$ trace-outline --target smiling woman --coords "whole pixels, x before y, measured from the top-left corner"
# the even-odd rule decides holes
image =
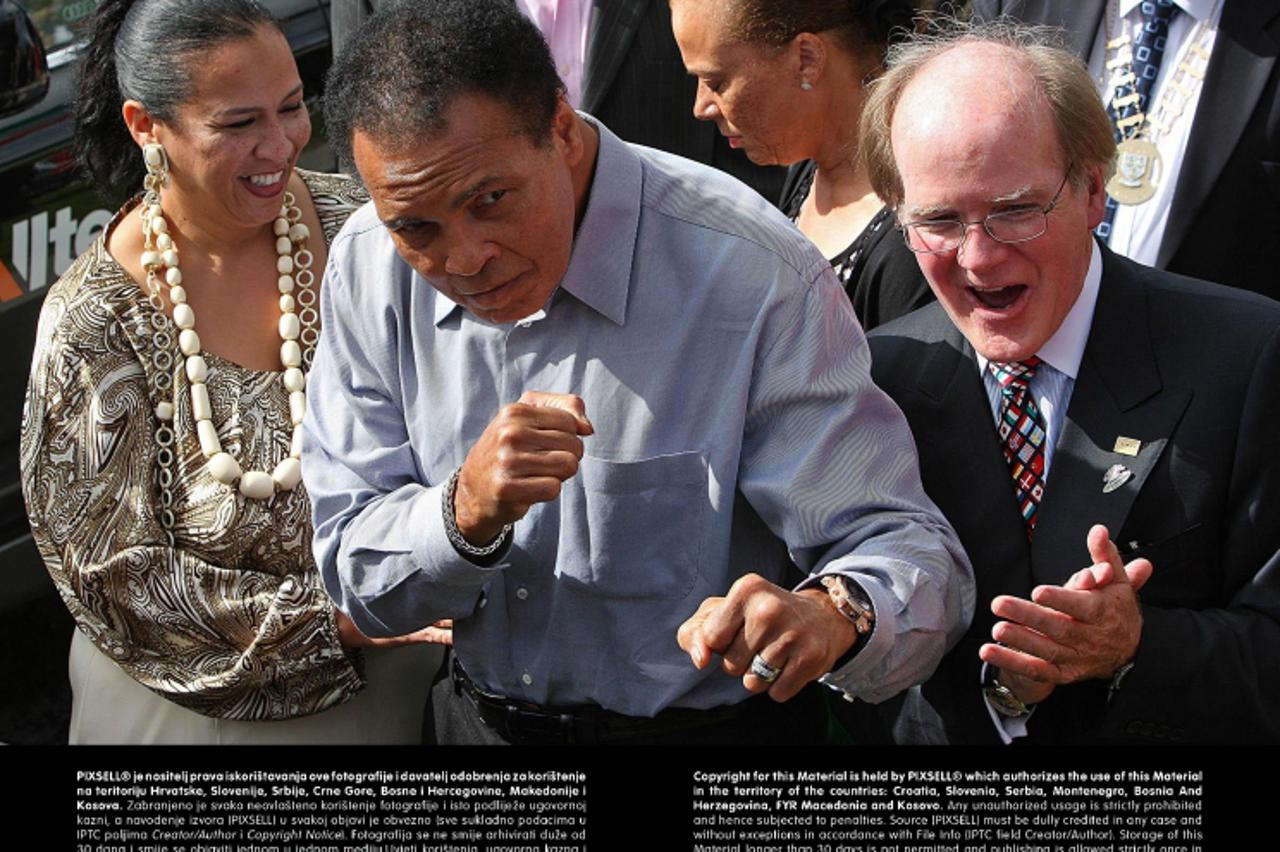
[[[423,643],[448,636],[435,630],[375,641],[363,636],[328,600],[311,557],[310,505],[300,483],[301,421],[306,411],[306,374],[318,336],[316,295],[329,241],[365,195],[351,179],[294,170],[311,128],[289,44],[268,12],[253,0],[104,0],[97,9],[81,73],[76,148],[101,190],[122,197],[142,187],[51,289],[42,312],[22,433],[24,490],[35,541],[77,625],[70,663],[73,703],[70,742],[417,742],[426,687],[440,654]]]

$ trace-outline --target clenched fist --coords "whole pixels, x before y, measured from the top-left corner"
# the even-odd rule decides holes
[[[790,699],[811,681],[827,673],[858,638],[853,622],[837,611],[825,589],[808,589],[792,593],[753,573],[738,579],[725,597],[709,597],[678,630],[677,641],[699,670],[707,666],[716,652],[722,655],[722,669],[729,675],[742,678],[744,687],[750,692],[766,692],[779,703]],[[752,658],[757,654],[781,673],[772,684],[751,673]]]
[[[459,474],[454,510],[458,528],[469,542],[481,547],[494,540],[505,525],[521,519],[533,504],[552,501],[558,497],[562,483],[576,473],[584,450],[582,436],[593,434],[593,428],[586,416],[583,401],[578,396],[531,391],[523,394],[518,402],[502,407],[467,455]]]

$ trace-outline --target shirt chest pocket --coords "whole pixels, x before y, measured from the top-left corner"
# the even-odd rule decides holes
[[[561,494],[561,519],[559,571],[565,579],[586,584],[588,594],[617,598],[682,598],[688,594],[697,578],[708,511],[708,465],[702,453],[691,451],[631,461],[613,461],[584,456],[577,475],[566,482]]]

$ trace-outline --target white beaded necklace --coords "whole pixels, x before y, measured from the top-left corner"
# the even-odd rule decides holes
[[[236,486],[244,497],[262,500],[271,498],[277,489],[291,492],[301,480],[302,421],[306,410],[304,359],[300,339],[311,348],[317,335],[314,327],[312,254],[306,247],[310,229],[300,221],[301,212],[292,193],[286,192],[273,228],[276,240],[280,319],[282,382],[288,392],[292,429],[290,453],[271,472],[244,470],[232,455],[224,451],[212,420],[211,402],[205,381],[209,373],[195,328],[195,313],[188,303],[179,266],[179,256],[158,200],[163,179],[150,183],[141,206],[143,241],[141,264],[146,273],[150,302],[163,312],[159,281],[162,272],[169,289],[174,324],[179,328],[178,346],[185,358],[185,372],[190,385],[191,406],[199,443],[211,476],[225,485]],[[168,532],[172,530],[171,479],[163,463],[172,459],[174,405],[168,401],[160,401],[154,410],[160,422],[156,437],[161,448],[162,519]],[[158,373],[172,368],[172,357],[158,345],[154,358]],[[300,301],[303,305],[306,322],[300,319],[295,309]]]

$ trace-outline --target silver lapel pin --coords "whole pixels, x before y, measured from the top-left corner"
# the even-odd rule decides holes
[[[1120,464],[1115,464],[1107,469],[1103,476],[1103,485],[1102,489],[1103,493],[1110,493],[1116,490],[1126,483],[1133,476],[1132,471]]]

